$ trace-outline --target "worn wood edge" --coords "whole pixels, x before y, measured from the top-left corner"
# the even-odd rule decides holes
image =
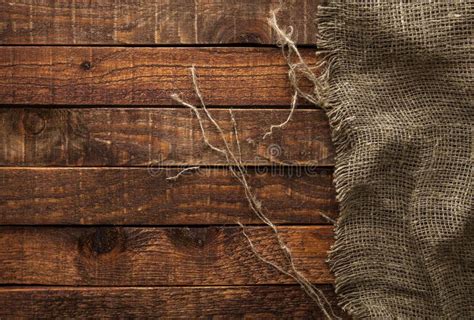
[[[288,284],[295,283],[293,279],[286,276],[256,257],[239,227],[201,227],[187,228],[183,227],[153,228],[107,227],[11,227],[0,227],[0,240],[3,245],[0,248],[0,284],[21,285],[105,285],[109,286],[178,285],[236,285],[259,284]],[[283,226],[278,228],[280,235],[291,251],[298,270],[312,282],[318,284],[326,284],[334,282],[326,262],[326,253],[333,241],[332,226]],[[260,227],[247,227],[246,232],[261,255],[278,263],[284,264],[284,258],[276,240],[268,228]]]
[[[323,314],[316,305],[302,290],[299,286],[289,285],[278,286],[227,286],[205,287],[102,287],[98,288],[70,287],[44,287],[0,288],[0,304],[4,306],[0,310],[0,317],[54,318],[121,317],[190,317],[194,318],[207,317],[243,318],[241,317],[272,318],[279,319],[286,317],[294,319],[323,318]],[[318,289],[322,290],[337,315],[343,315],[337,304],[333,287],[329,285],[317,285]]]
[[[200,104],[193,88],[189,69],[192,65],[196,66],[200,90],[207,105],[212,106],[289,106],[292,94],[291,86],[288,79],[288,67],[280,49],[274,48],[183,48],[163,47],[157,48],[131,47],[60,47],[42,46],[10,47],[0,47],[0,103],[7,105],[101,105],[125,105],[136,106],[143,105],[164,106],[179,104],[171,98],[171,94],[180,94],[183,99],[191,103]],[[309,65],[315,65],[316,61],[315,49],[302,49],[300,52]],[[301,87],[306,90],[311,87],[309,83],[302,82]],[[300,104],[311,105],[306,100]]]
[[[250,210],[242,187],[229,171],[221,168],[203,169],[185,174],[174,180],[166,180],[178,174],[181,168],[34,168],[9,167],[0,169],[0,224],[13,225],[57,225],[70,224],[93,225],[102,224],[125,225],[153,225],[234,224],[238,222],[256,224],[261,223]],[[305,171],[298,171],[299,167],[289,169],[258,167],[248,171],[248,181],[272,221],[278,224],[324,224],[329,223],[325,217],[336,218],[338,210],[332,178],[332,170],[307,167]]]
[[[99,44],[114,45],[127,44],[134,45],[207,44],[271,44],[276,42],[277,38],[267,22],[271,10],[281,5],[277,0],[247,0],[235,2],[223,1],[180,1],[136,2],[117,3],[111,0],[89,2],[81,0],[61,3],[45,1],[40,3],[0,1],[0,44],[28,44],[95,45]],[[316,27],[315,23],[318,1],[293,0],[287,2],[278,15],[279,21],[294,28],[295,41],[299,44],[314,44],[316,40]]]
[[[224,158],[209,148],[205,143],[195,114],[190,109],[176,108],[98,108],[5,108],[0,110],[0,143],[4,146],[0,151],[0,166],[189,166],[215,166],[228,164]],[[242,163],[246,166],[269,165],[293,165],[332,166],[334,162],[334,149],[331,141],[329,125],[324,111],[317,109],[297,109],[285,127],[275,129],[270,137],[262,138],[272,125],[279,124],[286,120],[290,110],[274,109],[267,110],[255,109],[241,109],[233,110],[237,127],[238,136],[235,135],[229,109],[214,109],[210,111],[226,134],[225,138],[236,151],[240,148]],[[212,145],[223,145],[222,138],[209,121],[204,121],[205,129]]]

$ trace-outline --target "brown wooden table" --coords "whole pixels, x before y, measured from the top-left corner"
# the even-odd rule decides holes
[[[278,6],[278,0],[115,1],[111,0],[39,1],[0,0],[0,270],[0,318],[25,317],[96,318],[111,317],[322,318],[322,313],[293,280],[262,262],[253,254],[237,222],[248,224],[247,231],[264,257],[278,259],[278,249],[270,233],[250,211],[241,184],[230,174],[226,161],[205,145],[195,115],[169,97],[177,92],[186,100],[197,104],[188,68],[195,64],[203,97],[233,146],[237,145],[228,108],[234,108],[242,157],[253,188],[292,251],[298,269],[327,294],[334,305],[333,278],[324,260],[333,239],[332,227],[321,214],[334,219],[338,212],[332,180],[334,158],[327,120],[321,109],[300,100],[292,121],[267,139],[261,139],[270,126],[286,120],[292,93],[287,76],[288,68],[267,21],[270,9]],[[296,39],[307,62],[315,63],[316,0],[292,0],[279,18],[295,28]],[[200,166],[200,170],[167,181],[186,166]],[[220,144],[220,137],[208,121],[204,125],[213,143]]]

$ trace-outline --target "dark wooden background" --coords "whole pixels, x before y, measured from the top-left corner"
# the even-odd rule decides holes
[[[301,100],[290,124],[263,141],[262,137],[269,127],[286,119],[292,94],[287,77],[287,67],[280,49],[274,46],[275,36],[266,20],[271,9],[278,6],[278,0],[179,0],[92,1],[0,0],[0,277],[0,318],[63,317],[101,317],[268,318],[322,318],[321,312],[294,281],[263,263],[251,251],[236,221],[250,225],[247,231],[264,257],[278,259],[278,249],[267,229],[251,214],[240,185],[229,172],[224,160],[205,146],[194,114],[169,98],[172,93],[180,93],[183,98],[196,103],[188,67],[196,65],[203,97],[235,146],[228,109],[234,108],[244,163],[248,170],[250,183],[293,253],[297,267],[335,303],[331,276],[325,261],[333,237],[331,225],[320,214],[335,218],[338,212],[332,180],[334,160],[327,119],[320,109]],[[315,64],[316,0],[291,0],[278,17],[293,28],[304,58]],[[202,165],[201,171],[182,176],[174,181],[165,180],[185,166]],[[219,144],[219,137],[206,122],[212,141]]]

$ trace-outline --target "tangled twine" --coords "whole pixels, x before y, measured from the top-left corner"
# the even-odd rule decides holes
[[[237,146],[237,157],[225,136],[224,132],[207,108],[199,88],[195,65],[190,68],[194,92],[200,100],[201,109],[183,100],[176,93],[171,96],[177,102],[191,109],[196,116],[205,144],[214,151],[224,156],[231,173],[243,187],[248,204],[251,210],[260,221],[270,228],[287,265],[283,265],[263,257],[245,230],[246,228],[242,223],[238,222],[253,254],[261,261],[294,280],[301,286],[304,291],[320,308],[327,319],[339,319],[332,309],[331,304],[322,291],[310,282],[296,267],[291,251],[282,238],[277,228],[264,212],[262,204],[257,198],[248,182],[247,174],[242,163],[242,155],[235,118],[231,108],[229,111]],[[316,76],[315,70],[323,70],[323,60],[313,67],[307,65],[298,50],[292,38],[293,29],[291,27],[285,32],[278,26],[276,15],[279,9],[271,11],[271,16],[267,21],[278,37],[278,45],[281,47],[289,68],[288,75],[294,93],[292,99],[290,112],[286,120],[279,124],[271,125],[268,131],[263,135],[263,139],[273,134],[273,129],[283,129],[291,120],[295,110],[298,97],[302,97],[308,101],[324,108],[324,96],[328,88],[319,80],[321,76]],[[205,116],[212,124],[218,132],[223,143],[223,147],[219,147],[211,143],[204,127],[203,120],[200,110],[202,110]],[[313,85],[313,92],[303,92],[299,83],[302,78],[309,80]],[[180,177],[184,172],[199,169],[199,167],[191,167],[185,169],[169,180],[174,180]],[[295,56],[297,61],[293,62]]]

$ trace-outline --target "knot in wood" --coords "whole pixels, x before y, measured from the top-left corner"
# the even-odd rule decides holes
[[[125,235],[123,231],[119,228],[107,227],[100,227],[96,228],[94,232],[87,235],[81,242],[81,246],[84,251],[95,256],[102,255],[110,253],[114,251],[121,251],[125,244]]]
[[[23,125],[25,132],[31,135],[37,135],[41,133],[44,129],[45,127],[46,121],[39,113],[35,112],[27,112],[23,118]]]

